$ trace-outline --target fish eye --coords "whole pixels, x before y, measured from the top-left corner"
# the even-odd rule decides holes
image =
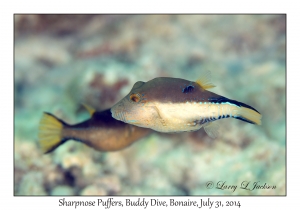
[[[131,94],[130,96],[130,100],[134,102],[139,102],[140,100],[140,96],[137,94]]]

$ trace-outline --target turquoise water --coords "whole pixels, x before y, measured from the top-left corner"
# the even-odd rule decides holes
[[[286,33],[285,16],[279,15],[102,15],[85,16],[52,15],[15,15],[15,134],[14,191],[15,195],[284,195],[286,191],[285,161],[286,153]],[[88,114],[80,108],[80,103],[86,103],[99,110],[110,108],[128,93],[136,81],[147,81],[157,77],[175,77],[195,81],[200,73],[207,70],[211,72],[213,82],[217,87],[210,91],[248,104],[259,110],[262,115],[262,126],[257,126],[233,119],[220,120],[221,134],[217,139],[211,139],[201,128],[198,132],[174,134],[164,134],[154,133],[123,150],[104,154],[77,142],[69,141],[49,155],[43,155],[37,144],[38,125],[43,112],[50,112],[69,123],[74,124],[89,118]],[[275,189],[252,189],[256,181],[260,185],[276,186]],[[247,182],[248,189],[241,189]],[[238,186],[234,191],[232,186]]]

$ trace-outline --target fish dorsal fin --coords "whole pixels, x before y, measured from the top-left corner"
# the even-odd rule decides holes
[[[93,113],[94,114],[96,110],[90,106],[86,104],[82,103],[82,104],[86,109],[88,111],[91,117],[92,115],[93,117]]]
[[[198,80],[195,82],[199,85],[204,89],[209,89],[217,86],[215,86],[215,85],[211,83],[211,75],[210,71],[205,71],[207,72],[203,72],[200,76]]]

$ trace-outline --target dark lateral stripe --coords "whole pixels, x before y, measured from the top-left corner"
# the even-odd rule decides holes
[[[253,110],[260,114],[256,109],[248,105],[241,102],[229,99],[224,97],[219,97],[221,98],[209,98],[210,103],[211,102],[218,103],[226,103],[226,102],[236,105],[240,107],[245,107]]]
[[[251,124],[257,124],[253,122],[246,119],[247,118],[239,117],[234,117],[235,119],[239,119],[239,120],[247,122]]]

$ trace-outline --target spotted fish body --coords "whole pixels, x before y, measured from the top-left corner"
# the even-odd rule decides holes
[[[151,129],[161,132],[173,132],[194,131],[204,127],[205,131],[212,137],[217,137],[217,126],[213,122],[220,119],[227,118],[234,118],[254,124],[261,124],[261,115],[257,110],[250,106],[245,104],[216,94],[207,90],[215,86],[210,83],[210,74],[206,74],[199,80],[195,82],[177,78],[156,78],[147,82],[137,82],[133,87],[129,94],[114,106],[111,110],[113,117],[124,122]]]

